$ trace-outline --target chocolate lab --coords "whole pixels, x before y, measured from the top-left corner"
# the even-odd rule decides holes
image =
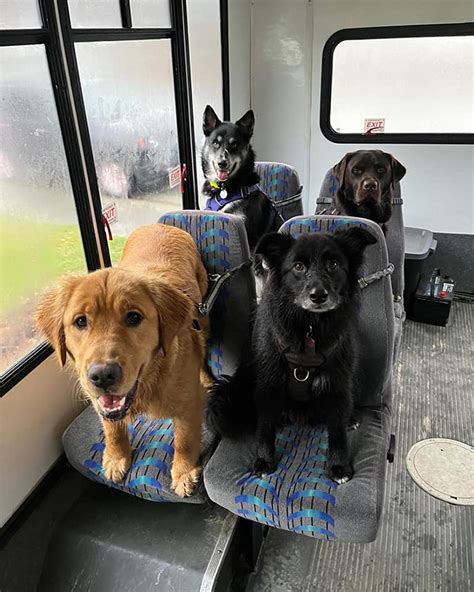
[[[386,232],[385,224],[389,221],[392,211],[391,203],[395,184],[403,178],[406,172],[405,167],[390,154],[377,150],[360,150],[355,152],[347,153],[339,163],[332,169],[339,183],[339,188],[336,195],[336,204],[343,214],[369,219],[381,225],[383,231]]]

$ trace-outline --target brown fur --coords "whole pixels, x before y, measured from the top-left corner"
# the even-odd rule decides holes
[[[139,227],[128,237],[118,268],[103,269],[84,276],[68,276],[44,297],[38,308],[36,318],[38,326],[54,347],[63,366],[69,356],[76,368],[83,389],[98,412],[101,391],[88,380],[87,371],[94,363],[118,363],[123,373],[119,384],[113,388],[117,395],[127,394],[137,382],[136,393],[126,417],[115,422],[102,418],[106,445],[103,457],[103,465],[106,477],[117,482],[123,479],[131,463],[131,449],[127,432],[127,423],[139,414],[152,418],[168,417],[173,419],[175,434],[172,486],[179,496],[190,495],[200,475],[199,459],[203,413],[206,401],[207,378],[204,369],[205,343],[207,335],[207,320],[198,314],[196,304],[202,301],[207,289],[207,275],[193,240],[185,231],[160,224]],[[138,311],[144,318],[138,326],[129,326],[123,320],[129,311]],[[74,323],[80,314],[87,317],[87,328],[81,330]]]

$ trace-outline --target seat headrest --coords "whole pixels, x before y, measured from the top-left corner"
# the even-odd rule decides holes
[[[291,166],[283,163],[273,162],[255,162],[256,171],[260,177],[260,187],[265,194],[276,203],[301,194],[302,188],[299,178],[298,172]]]
[[[244,350],[247,346],[250,332],[251,316],[255,306],[255,283],[252,270],[248,267],[242,269],[227,281],[219,294],[210,314],[211,324],[211,335],[208,345],[208,367],[217,380],[222,375],[232,376],[239,365]],[[221,275],[248,260],[250,254],[244,222],[237,216],[215,212],[186,210],[167,213],[160,217],[159,222],[180,228],[192,236],[200,253],[204,265],[209,275],[214,274]]]

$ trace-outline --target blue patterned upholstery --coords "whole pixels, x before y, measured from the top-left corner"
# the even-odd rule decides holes
[[[316,429],[302,428],[298,429],[291,426],[287,426],[277,434],[276,449],[278,468],[273,474],[263,477],[258,477],[247,472],[236,482],[240,488],[235,500],[238,515],[275,527],[299,533],[309,533],[312,537],[317,535],[330,540],[335,538],[334,528],[335,522],[332,511],[336,502],[335,493],[337,485],[325,475],[325,463],[327,462],[328,438],[327,432],[322,426]],[[302,500],[306,498],[315,498],[322,509],[308,508],[302,509]],[[282,507],[280,499],[286,500]],[[303,451],[301,455],[297,454],[299,450]]]
[[[103,476],[102,459],[104,440],[101,423],[95,411],[90,406],[68,427],[63,436],[63,445],[69,461],[75,468],[87,477],[135,496],[154,501],[201,503],[207,499],[202,483],[191,497],[181,499],[172,491],[170,470],[172,461],[174,436],[171,419],[150,420],[140,417],[128,427],[132,447],[132,465],[123,482],[118,484],[107,481]],[[216,379],[222,374],[233,374],[240,363],[242,352],[248,337],[251,310],[255,302],[255,289],[253,277],[249,268],[241,271],[228,282],[220,293],[211,314],[211,335],[208,348],[208,365]],[[168,213],[161,217],[160,222],[178,227],[190,233],[195,240],[207,271],[211,274],[221,274],[249,258],[249,251],[244,224],[238,217],[222,214],[197,211],[181,211]],[[213,450],[214,436],[204,429],[201,460],[204,465]]]
[[[239,365],[241,352],[249,332],[242,327],[250,327],[250,316],[255,303],[255,291],[254,280],[250,269],[244,269],[224,285],[211,312],[211,336],[208,348],[208,367],[217,380],[223,375],[232,375]],[[190,233],[196,243],[205,267],[209,274],[222,274],[250,258],[244,223],[238,217],[218,212],[189,211],[167,213],[160,218],[159,222],[176,226]]]
[[[394,318],[390,277],[385,278],[370,285],[362,292],[360,312],[360,339],[363,344],[360,397],[356,402],[362,427],[348,434],[349,446],[354,473],[352,480],[339,487],[326,475],[328,446],[327,428],[322,425],[312,427],[286,426],[278,432],[276,444],[278,469],[270,475],[260,478],[248,472],[255,459],[257,445],[254,436],[222,440],[206,467],[204,477],[207,492],[212,500],[240,516],[274,527],[329,541],[368,542],[376,538],[383,498],[385,469],[389,435]],[[331,233],[343,225],[363,226],[377,238],[377,243],[368,247],[361,275],[367,275],[388,266],[388,257],[383,234],[378,225],[365,219],[327,216],[294,217],[282,226],[281,232],[287,232],[296,237],[303,233],[314,232]]]
[[[262,190],[274,203],[284,220],[287,220],[294,216],[303,214],[302,199],[302,188],[296,169],[286,164],[274,162],[255,162],[256,171],[260,177],[260,186]]]

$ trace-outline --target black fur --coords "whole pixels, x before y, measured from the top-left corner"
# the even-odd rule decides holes
[[[290,236],[277,233],[266,234],[255,251],[262,255],[271,270],[257,312],[252,344],[253,368],[250,373],[245,369],[240,369],[229,383],[218,388],[211,399],[210,417],[214,406],[219,406],[219,414],[210,418],[215,428],[223,435],[236,435],[245,425],[238,420],[257,416],[257,458],[253,469],[258,473],[272,472],[275,467],[275,430],[281,422],[327,422],[329,435],[329,470],[331,477],[341,483],[348,480],[352,475],[347,446],[346,430],[353,417],[353,392],[357,368],[358,273],[366,246],[376,242],[370,233],[360,228],[355,227],[337,232],[333,235],[307,234],[295,240]],[[290,391],[290,369],[283,351],[287,347],[293,352],[302,351],[310,326],[316,345],[316,351],[330,352],[324,364],[316,369],[309,394],[309,400],[305,402],[293,400]],[[253,385],[254,401],[242,401],[242,395],[252,390]],[[245,408],[238,413],[239,404]]]
[[[221,190],[212,187],[210,182],[218,182],[220,187],[231,193],[243,187],[247,187],[257,184],[260,179],[255,169],[255,154],[250,143],[253,132],[255,121],[253,111],[249,111],[240,119],[234,123],[228,122],[221,122],[212,108],[208,105],[204,111],[203,120],[203,129],[205,140],[201,154],[202,169],[206,180],[201,191],[206,196],[211,197],[213,193]],[[281,221],[269,200],[262,191],[254,191],[247,198],[232,202],[224,207],[221,211],[240,216],[244,219],[247,232],[250,249],[253,252],[260,238],[266,233],[272,230],[276,230],[281,226]]]

